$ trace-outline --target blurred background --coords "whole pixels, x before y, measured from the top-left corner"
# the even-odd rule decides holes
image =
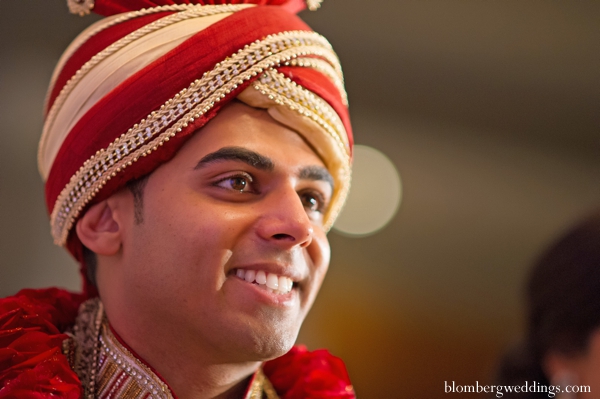
[[[600,2],[588,1],[567,2],[473,1],[326,0],[319,12],[302,12],[303,19],[329,39],[340,56],[345,73],[356,142],[382,151],[394,164],[402,179],[402,204],[388,226],[370,236],[358,238],[332,231],[329,236],[333,250],[330,272],[316,304],[298,339],[313,349],[325,347],[345,360],[359,398],[443,398],[445,381],[467,384],[491,383],[498,357],[522,332],[522,282],[533,260],[566,228],[600,204]],[[42,129],[42,104],[53,67],[70,41],[97,18],[70,16],[64,0],[0,0],[0,297],[12,294],[25,287],[61,286],[77,291],[81,283],[74,263],[64,251],[52,244],[36,160],[37,143]]]

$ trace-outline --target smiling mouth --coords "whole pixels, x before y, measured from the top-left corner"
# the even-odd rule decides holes
[[[236,269],[235,274],[237,277],[249,283],[257,285],[271,293],[280,294],[285,294],[290,293],[294,285],[292,279],[272,273],[268,273],[264,271],[258,271],[246,269]]]

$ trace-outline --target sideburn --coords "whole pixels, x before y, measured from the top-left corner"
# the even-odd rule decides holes
[[[127,186],[133,195],[134,199],[134,221],[136,225],[142,224],[144,220],[143,213],[143,192],[146,185],[148,181],[149,175],[147,175],[140,178],[131,181],[127,183]]]

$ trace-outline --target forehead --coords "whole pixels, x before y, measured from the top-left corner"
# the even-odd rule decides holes
[[[251,107],[236,101],[222,109],[220,113],[198,131],[194,135],[183,147],[174,159],[188,158],[198,160],[203,156],[225,147],[242,147],[273,159],[276,168],[280,166],[292,166],[297,165],[298,167],[314,165],[323,167],[324,164],[320,158],[299,134],[271,118],[267,111]]]

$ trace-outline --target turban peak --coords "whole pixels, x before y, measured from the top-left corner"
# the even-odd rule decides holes
[[[128,12],[157,7],[164,7],[182,5],[211,5],[234,4],[273,5],[281,6],[289,12],[296,13],[307,7],[311,10],[319,8],[323,0],[281,0],[131,0],[127,1],[121,0],[67,0],[69,9],[74,14],[84,15],[88,14],[92,11],[97,14],[104,16],[109,16],[121,13]]]

